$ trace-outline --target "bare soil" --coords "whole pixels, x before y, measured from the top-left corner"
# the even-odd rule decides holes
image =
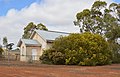
[[[59,65],[46,65],[42,64],[37,66],[31,66],[33,65],[29,66],[10,66],[0,65],[0,77],[120,77],[120,64],[116,64],[101,66],[75,66]]]

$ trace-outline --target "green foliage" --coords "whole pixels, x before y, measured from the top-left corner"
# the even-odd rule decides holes
[[[89,9],[85,9],[81,12],[77,13],[76,17],[77,19],[77,21],[74,21],[74,24],[78,26],[79,26],[80,30],[81,33],[88,32],[96,33],[101,34],[102,34],[103,30],[105,29],[104,26],[106,24],[102,23],[104,22],[103,19],[104,17],[103,12],[104,14],[103,10],[106,10],[107,3],[103,1],[95,1],[90,10]]]
[[[109,64],[111,63],[112,55],[111,51],[110,51],[108,43],[99,35],[98,34],[84,33],[82,34],[70,34],[69,36],[57,38],[54,42],[51,49],[47,50],[46,51],[42,56],[42,58],[45,57],[43,58],[45,59],[40,59],[44,61],[49,61],[54,64],[59,64],[76,65],[100,65]]]
[[[4,52],[4,51],[1,47],[0,50],[0,57],[2,57],[2,52]]]
[[[46,26],[41,23],[39,24],[37,24],[36,29],[45,30],[47,31],[48,29],[47,30]]]
[[[113,42],[115,41],[109,41],[110,45],[110,50],[111,48],[113,56],[112,59],[113,63],[120,63],[120,52],[119,54],[120,50],[120,45],[116,43]]]
[[[106,7],[107,3],[104,1],[95,1],[93,5],[92,4],[92,9],[98,10],[102,10],[101,9]]]
[[[65,57],[63,53],[59,52],[52,52],[51,60],[53,61],[53,64],[64,64],[65,60],[64,62],[65,58]]]
[[[7,37],[3,37],[3,45],[7,45],[8,43]]]
[[[42,60],[42,63],[49,64],[64,64],[65,60],[65,55],[60,52],[56,52],[56,51],[52,49],[49,49],[44,51],[42,57],[41,55],[40,60]]]
[[[24,33],[22,37],[23,38],[27,38],[25,39],[30,38],[32,32],[36,29],[39,30],[37,29],[42,30],[48,30],[45,25],[44,25],[41,23],[36,25],[32,22],[30,22],[24,29]]]
[[[109,47],[110,45],[111,50],[115,56],[118,56],[119,55],[118,51],[120,50],[120,45],[117,45],[116,39],[120,38],[120,5],[116,3],[111,3],[110,5],[106,5],[108,4],[104,1],[95,1],[92,6],[91,9],[84,9],[83,11],[76,14],[76,19],[78,20],[74,21],[75,26],[79,26],[81,34],[82,33],[87,32],[96,33],[101,35],[106,38],[107,38],[107,39],[109,43]],[[117,59],[116,57],[113,57],[113,61]],[[111,42],[112,40],[112,44]],[[117,55],[116,53],[117,51]],[[108,6],[110,7],[107,7]]]
[[[72,64],[76,62],[77,64],[79,61],[79,65],[102,65],[111,63],[111,58],[112,58],[111,54],[112,55],[110,50],[109,49],[108,43],[100,36],[96,34],[94,35],[95,34],[86,33],[82,34],[79,38],[79,42],[78,40],[75,44],[75,46],[78,42],[78,47],[77,49],[79,50],[75,51],[70,52],[72,51],[70,51],[68,52],[70,57],[68,58],[68,62],[70,59],[70,63],[72,63]]]
[[[118,29],[120,26],[118,22],[120,22],[120,5],[116,3],[111,3],[109,6],[109,8],[107,8],[107,3],[104,1],[95,1],[92,6],[91,9],[84,9],[83,11],[76,14],[76,19],[78,20],[74,21],[74,24],[77,26],[79,26],[80,30],[81,33],[88,32],[97,33],[103,35],[105,35],[109,33],[109,36],[111,31],[112,34],[111,37],[115,37],[116,38],[120,37],[120,33],[119,32],[120,30]],[[119,37],[116,37],[116,33],[117,35]],[[112,30],[113,28],[114,30],[114,31]],[[115,33],[112,33],[113,31]]]
[[[70,65],[74,65],[78,64],[81,60],[80,56],[81,56],[80,52],[78,51],[66,49],[65,52],[66,50],[66,55],[65,64]],[[80,49],[80,51],[81,51],[81,50]]]
[[[42,60],[42,63],[49,64],[51,64],[51,58],[50,60],[49,55],[51,55],[51,50],[45,50],[42,55],[39,59]]]

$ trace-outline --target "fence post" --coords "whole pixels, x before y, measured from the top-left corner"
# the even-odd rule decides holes
[[[9,51],[13,48],[11,47],[15,44],[11,43],[9,44],[7,44],[6,47],[8,50],[8,66],[9,64],[9,57],[10,59]]]
[[[10,50],[8,48],[8,67],[10,64],[10,58],[9,60],[10,57],[9,52]]]

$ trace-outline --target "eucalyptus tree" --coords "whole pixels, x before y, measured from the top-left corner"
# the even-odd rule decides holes
[[[107,6],[107,3],[103,1],[97,1],[92,5],[91,9],[85,9],[81,12],[77,13],[76,17],[77,19],[77,21],[74,21],[74,24],[78,26],[79,26],[80,30],[81,33],[82,31],[82,33],[87,31],[88,32],[97,33],[102,34],[104,28],[103,25],[104,24],[103,21],[103,13],[105,13],[101,11],[104,10],[105,10],[105,6]]]
[[[3,37],[3,44],[5,47],[8,43],[7,37]]]
[[[22,38],[27,38],[25,39],[30,38],[31,33],[36,29],[39,30],[37,29],[42,30],[48,30],[45,25],[41,24],[43,23],[37,24],[37,25],[32,22],[28,23],[28,24],[24,29],[24,35],[23,33]]]

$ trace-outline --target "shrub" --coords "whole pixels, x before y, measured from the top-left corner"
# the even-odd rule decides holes
[[[53,64],[64,64],[65,62],[65,55],[63,53],[59,52],[53,52],[52,54],[52,58],[51,59]]]
[[[52,61],[49,57],[50,54],[51,56],[51,50],[45,50],[42,55],[39,59],[41,59],[39,60],[43,62],[42,63],[48,64],[52,64]]]
[[[65,62],[65,55],[60,52],[56,52],[55,50],[49,49],[44,51],[42,57],[41,55],[40,60],[42,60],[42,63],[51,64],[64,64]]]
[[[1,47],[0,50],[0,57],[2,57],[2,52],[4,52],[4,51]]]
[[[119,54],[120,50],[120,45],[113,41],[109,41],[110,47],[112,51],[113,56],[112,59],[113,63],[120,63],[120,52]]]
[[[52,49],[47,50],[47,53],[43,54],[43,55],[45,59],[43,60],[48,60],[52,62],[54,64],[61,64],[78,65],[99,65],[110,64],[111,62],[112,56],[112,52],[110,50],[108,42],[106,42],[104,38],[101,36],[97,34],[85,33],[81,34],[70,34],[69,36],[57,38],[54,42],[51,48]]]

